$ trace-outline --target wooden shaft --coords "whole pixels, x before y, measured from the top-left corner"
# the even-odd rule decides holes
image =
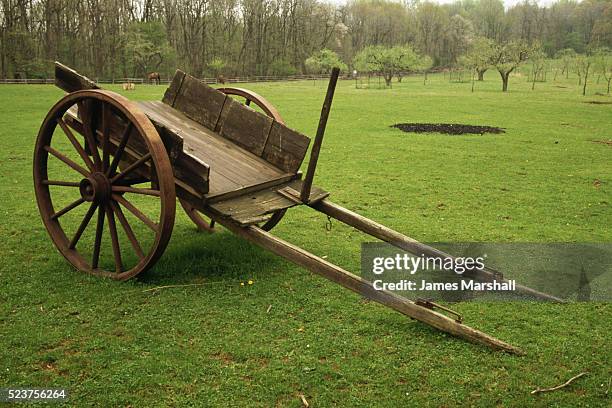
[[[336,204],[326,199],[325,199],[311,205],[311,207],[325,214],[357,229],[367,234],[413,254],[423,254],[431,257],[442,258],[454,258],[453,256],[437,249],[421,243],[407,236],[397,232],[385,226],[360,215]],[[500,273],[490,268],[485,267],[484,269],[466,271],[463,276],[489,282],[495,279],[499,282],[509,282],[502,278]],[[563,303],[563,300],[554,296],[540,292],[524,286],[516,284],[516,291],[523,294],[539,299]]]
[[[381,291],[374,289],[372,283],[302,249],[276,237],[256,226],[242,227],[226,219],[218,219],[219,222],[231,231],[244,238],[288,260],[349,289],[415,319],[458,337],[499,350],[514,354],[521,355],[525,353],[518,348],[477,330],[456,321],[442,314],[417,304],[405,298],[388,291]]]
[[[333,97],[339,74],[339,68],[333,67],[330,80],[321,113],[318,127],[311,153],[307,170],[303,184],[300,197],[303,202],[308,203],[314,176],[319,155],[327,122],[331,108]]]

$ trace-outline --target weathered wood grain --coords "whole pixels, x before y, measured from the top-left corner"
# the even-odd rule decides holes
[[[302,201],[306,203],[310,200],[310,192],[314,177],[320,151],[327,122],[331,107],[336,86],[339,75],[339,67],[333,67],[325,99],[322,108],[316,135],[312,148],[301,194]]]
[[[286,173],[274,178],[272,178],[263,182],[259,182],[244,186],[240,188],[215,195],[209,195],[205,198],[207,203],[212,203],[226,200],[232,198],[250,194],[251,192],[255,192],[270,187],[277,186],[295,179],[298,175],[290,173]]]
[[[177,152],[178,156],[170,155],[175,182],[191,193],[201,197],[205,195],[208,191],[208,179],[210,170],[207,164],[201,161],[196,157],[183,153],[182,150]],[[146,152],[146,146],[137,131],[133,129],[129,137],[126,149],[129,155],[124,156],[119,167],[124,168],[131,164]],[[126,125],[120,119],[116,118],[110,123],[110,127],[111,154],[115,154],[115,146],[119,144],[121,136]],[[78,117],[75,110],[71,109],[66,113],[65,118],[67,124],[82,135],[83,129],[83,125]],[[170,143],[168,139],[164,140],[167,131],[163,128],[159,128],[153,120],[152,122],[159,132],[167,152],[177,150],[169,147]],[[100,129],[96,129],[94,136],[96,142],[100,147],[102,138]],[[140,174],[151,179],[151,174],[139,172]],[[178,137],[175,133],[172,138]]]
[[[182,138],[184,154],[194,157],[210,167],[208,196],[214,196],[241,189],[250,186],[268,182],[286,176],[285,172],[248,151],[240,147],[167,105],[160,102],[152,101],[148,102],[139,102],[139,106],[155,125],[161,126]]]
[[[208,203],[208,205],[221,215],[229,218],[241,225],[250,225],[260,222],[262,216],[271,214],[279,210],[289,208],[302,203],[285,196],[280,192],[288,187],[300,192],[302,180],[294,180],[288,182],[244,194],[218,202]],[[318,196],[322,198],[326,197],[330,194],[318,187],[313,187],[312,196]]]
[[[99,89],[95,82],[84,76],[79,74],[74,70],[58,62],[55,62],[55,85],[69,93],[80,90],[91,89]]]
[[[169,86],[165,92],[163,97],[162,102],[170,106],[174,106],[177,96],[182,86],[183,81],[186,75],[183,71],[177,69]]]
[[[218,126],[219,134],[256,155],[261,156],[264,150],[273,121],[273,119],[265,115],[255,111],[228,97],[222,112]]]
[[[310,142],[309,138],[275,121],[272,125],[269,135],[262,154],[262,158],[279,168],[287,172],[297,172],[306,154]]]
[[[172,106],[193,120],[203,125],[212,130],[215,129],[227,96],[197,79],[189,75],[185,75],[183,79],[180,88]]]

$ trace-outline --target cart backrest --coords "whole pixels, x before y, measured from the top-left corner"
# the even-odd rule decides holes
[[[166,91],[162,101],[166,104],[181,112],[191,119],[216,132],[221,136],[247,150],[286,172],[294,173],[298,171],[307,151],[310,139],[302,134],[291,129],[269,117],[246,106],[195,78],[181,71],[177,70],[170,85]]]

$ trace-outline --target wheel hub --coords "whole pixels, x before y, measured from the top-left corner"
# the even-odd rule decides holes
[[[95,172],[88,177],[81,180],[79,187],[80,193],[83,199],[90,202],[102,203],[106,202],[110,199],[112,192],[111,183],[108,177],[103,173],[99,172]]]

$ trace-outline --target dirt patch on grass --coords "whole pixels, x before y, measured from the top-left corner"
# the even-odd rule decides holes
[[[225,364],[226,365],[228,365],[234,362],[233,356],[229,353],[223,352],[220,352],[212,354],[211,355],[212,358]]]
[[[486,126],[459,124],[441,124],[419,123],[401,123],[390,126],[399,129],[405,132],[414,133],[438,133],[454,135],[471,134],[478,134],[491,133],[495,134],[504,133],[506,131],[502,128]]]
[[[584,103],[599,105],[612,105],[612,101],[585,101]]]

